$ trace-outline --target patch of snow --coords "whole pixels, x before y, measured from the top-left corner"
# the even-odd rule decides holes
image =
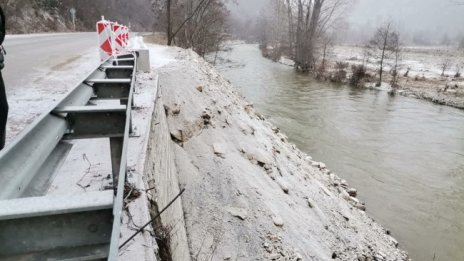
[[[131,37],[127,48],[131,50],[132,49],[147,49],[147,47],[144,42],[142,36],[134,36],[132,37]]]
[[[151,65],[156,69],[167,65],[171,63],[176,61],[175,56],[168,53],[171,49],[170,47],[166,46],[157,45],[151,44],[146,44],[149,48]]]
[[[287,57],[281,57],[279,61],[279,63],[293,67],[295,66],[295,62]]]

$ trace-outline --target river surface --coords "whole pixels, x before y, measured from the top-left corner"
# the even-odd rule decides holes
[[[272,62],[262,57],[256,45],[235,45],[230,52],[220,54],[225,60],[217,65],[223,75],[242,91],[243,95],[255,104],[256,108],[289,136],[290,140],[316,160],[325,162],[329,168],[359,190],[359,198],[367,203],[367,211],[373,218],[392,231],[392,235],[399,240],[401,247],[408,251],[414,260],[464,260],[464,111],[436,105],[425,101],[399,96],[391,97],[384,91],[361,89],[316,82],[306,75],[296,73],[291,67]]]

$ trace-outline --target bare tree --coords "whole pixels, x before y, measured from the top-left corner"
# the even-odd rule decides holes
[[[277,27],[273,26],[273,23],[269,23],[268,27],[275,29],[279,28],[278,38],[281,38],[279,45],[281,50],[285,50],[287,55],[291,57],[295,62],[295,68],[301,71],[310,71],[315,69],[316,62],[318,59],[317,55],[324,54],[323,48],[327,46],[323,38],[327,32],[339,19],[348,5],[353,0],[275,0],[272,2],[277,3],[278,8],[273,8],[271,16],[273,18],[279,17]],[[279,29],[285,24],[284,30]]]
[[[163,12],[166,17],[166,25],[167,45],[172,45],[178,33],[183,29],[185,25],[214,0],[201,0],[197,1],[193,0],[153,0],[152,3],[153,9],[156,15],[163,15]]]
[[[163,22],[166,26],[167,44],[171,45],[175,44],[181,47],[188,48],[192,48],[202,56],[209,52],[217,51],[221,42],[225,39],[226,25],[226,19],[228,15],[228,11],[223,0],[153,0],[152,5],[155,15],[166,18]]]
[[[393,88],[394,88],[398,87],[399,73],[400,66],[401,54],[400,38],[400,34],[398,32],[396,38],[395,36],[392,40],[392,45],[393,49],[392,50],[394,59],[392,69],[392,79],[391,84]]]
[[[323,5],[324,5],[324,0],[318,0],[310,1],[298,0],[297,11],[297,29],[295,62],[298,70],[307,71],[314,67],[315,61],[314,56],[315,50],[314,50],[316,41],[319,23]]]
[[[294,55],[293,57],[294,51],[294,41],[295,37],[294,24],[294,18],[292,9],[292,5],[291,0],[286,0],[287,12],[288,29],[289,43],[289,49],[291,58],[294,59]]]
[[[446,70],[451,66],[451,60],[448,58],[444,58],[446,59],[443,59],[440,65],[440,67],[442,71],[441,76],[443,76],[444,78]]]
[[[333,44],[333,37],[328,35],[322,37],[321,42],[322,54],[322,58],[318,71],[320,72],[318,73],[323,73],[325,70],[326,69],[327,57]]]
[[[381,27],[377,29],[377,31],[372,39],[368,44],[373,48],[375,57],[378,59],[379,67],[379,80],[376,86],[380,86],[382,82],[383,73],[385,64],[385,60],[388,59],[391,54],[394,53],[395,47],[398,46],[399,40],[399,36],[398,32],[394,31],[391,23],[387,23],[386,25]]]
[[[170,46],[172,45],[173,36],[172,35],[172,28],[171,11],[171,0],[166,0],[166,7],[167,25],[167,45]]]
[[[455,69],[455,73],[454,77],[456,78],[460,78],[461,76],[461,71],[463,67],[463,64],[461,63],[457,63]]]
[[[266,46],[261,46],[266,48],[266,55],[270,58],[275,61],[279,60],[283,53],[289,49],[290,43],[291,41],[288,37],[288,24],[286,20],[288,19],[287,12],[288,11],[284,1],[280,0],[271,0],[270,5],[266,8],[269,8],[271,12],[263,12],[262,14],[266,16],[267,25],[265,29],[266,31],[267,39]]]

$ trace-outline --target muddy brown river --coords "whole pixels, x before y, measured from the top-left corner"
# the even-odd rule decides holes
[[[234,45],[231,52],[220,54],[225,59],[217,65],[223,75],[242,91],[243,95],[255,104],[256,108],[289,136],[290,140],[316,160],[324,162],[336,173],[359,191],[359,198],[366,202],[368,214],[387,228],[414,260],[464,260],[464,111],[436,105],[425,101],[399,96],[391,97],[384,91],[360,89],[317,82],[305,75],[297,74],[291,67],[275,63],[263,58],[256,45]]]

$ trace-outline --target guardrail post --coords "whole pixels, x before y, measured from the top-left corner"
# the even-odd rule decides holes
[[[123,150],[123,142],[124,142],[122,137],[117,137],[113,138],[110,138],[110,142],[111,158],[112,167],[113,185],[115,193],[116,194],[118,182],[119,180],[119,174],[121,161]]]

